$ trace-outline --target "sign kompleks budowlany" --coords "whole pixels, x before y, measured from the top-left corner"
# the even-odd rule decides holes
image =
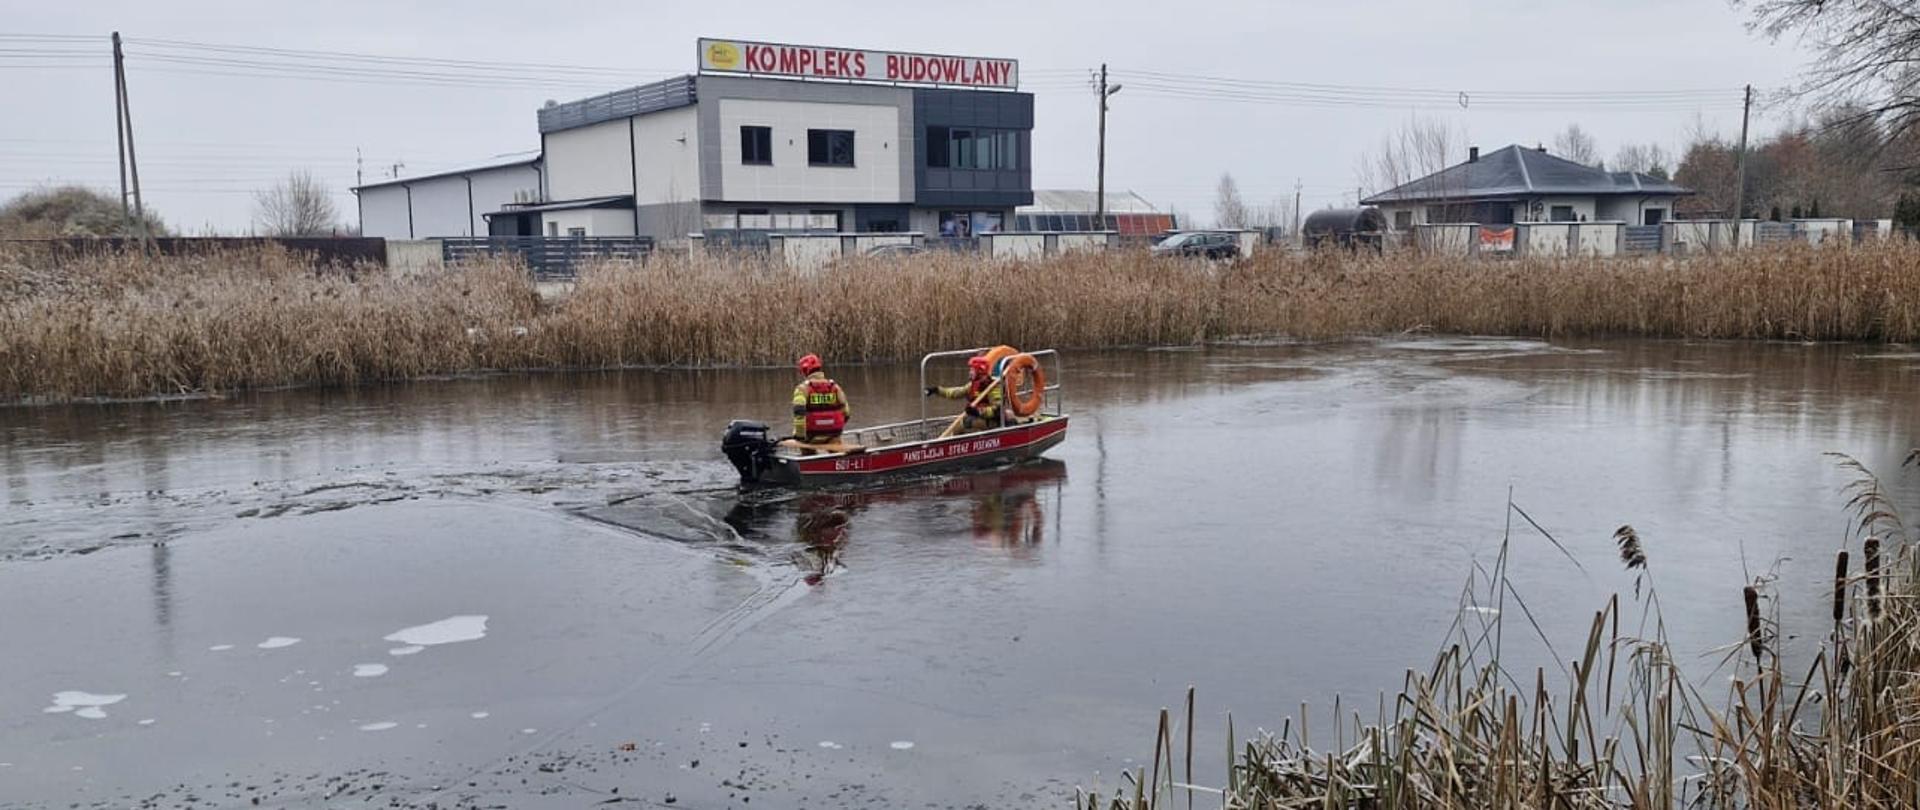
[[[699,64],[702,71],[791,77],[1005,89],[1018,88],[1018,60],[793,45],[703,38],[699,40]]]

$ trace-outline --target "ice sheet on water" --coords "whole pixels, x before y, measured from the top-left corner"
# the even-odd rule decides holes
[[[73,712],[76,716],[88,719],[103,719],[107,716],[103,707],[119,703],[128,697],[124,694],[97,694],[81,691],[61,691],[53,694],[53,704],[43,709],[44,713],[55,714]]]
[[[486,636],[487,615],[458,615],[428,624],[405,628],[386,636],[384,640],[412,646],[423,647],[477,640]]]
[[[359,726],[359,730],[363,731],[372,732],[388,730],[397,727],[398,723],[389,721],[378,722],[370,723]]]
[[[389,670],[388,666],[381,664],[374,663],[372,664],[356,664],[353,673],[354,677],[366,678],[377,677],[386,674]]]
[[[302,639],[295,637],[290,637],[274,636],[267,639],[256,645],[259,649],[275,649],[287,647],[299,643]]]
[[[416,654],[426,649],[421,646],[407,646],[388,650],[391,656],[404,656]]]

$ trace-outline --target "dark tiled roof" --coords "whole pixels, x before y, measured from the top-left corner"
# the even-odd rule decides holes
[[[1465,200],[1544,195],[1611,195],[1622,194],[1681,195],[1692,194],[1691,190],[1647,174],[1631,172],[1609,172],[1552,155],[1540,150],[1511,145],[1483,155],[1476,161],[1465,162],[1365,199],[1365,204],[1437,200]]]

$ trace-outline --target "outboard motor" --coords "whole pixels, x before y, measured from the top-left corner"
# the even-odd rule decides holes
[[[746,420],[733,420],[727,426],[721,447],[723,453],[739,472],[743,485],[757,482],[763,472],[770,468],[774,443],[768,439],[768,428],[764,423]]]

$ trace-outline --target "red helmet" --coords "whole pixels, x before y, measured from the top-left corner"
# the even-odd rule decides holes
[[[982,355],[978,355],[970,358],[968,364],[970,371],[979,375],[987,375],[990,371],[990,364],[986,357]]]
[[[809,375],[815,372],[822,370],[823,366],[822,362],[817,355],[810,353],[801,357],[797,363],[799,372],[804,375]]]

